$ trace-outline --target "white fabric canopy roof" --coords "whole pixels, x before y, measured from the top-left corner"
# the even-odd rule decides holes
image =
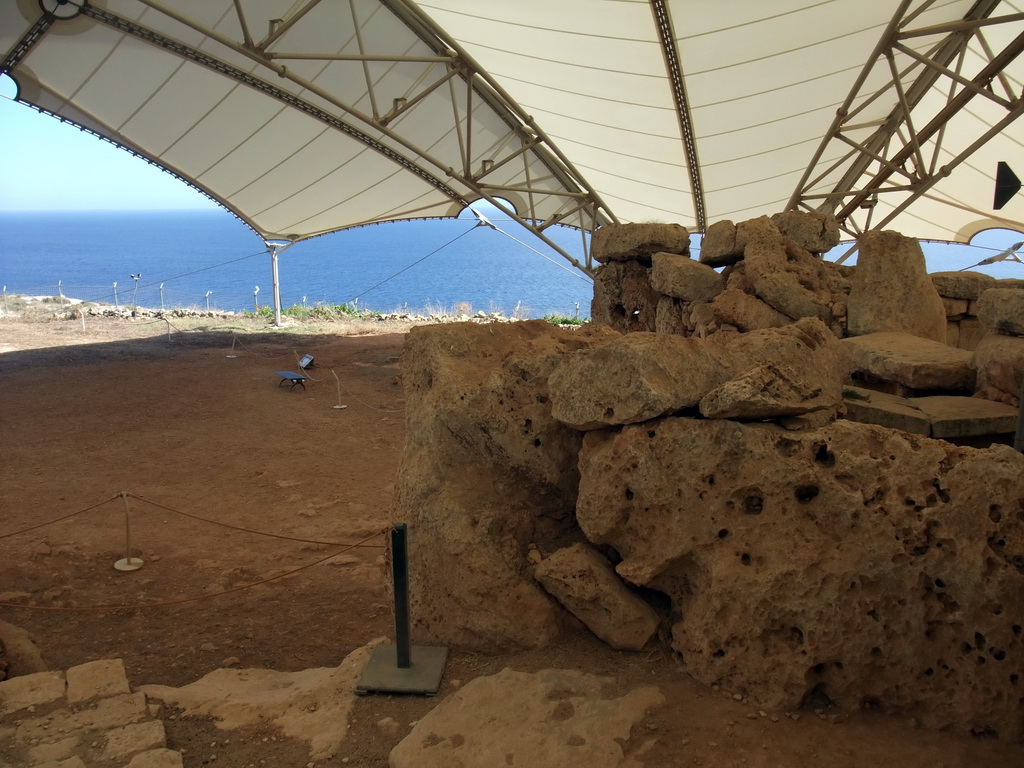
[[[743,220],[793,207],[835,214],[848,235],[883,226],[917,238],[963,242],[985,227],[1024,229],[1024,197],[1016,195],[998,212],[993,205],[995,166],[1002,160],[1024,175],[1022,141],[1024,18],[1018,3],[985,0],[463,0],[10,0],[0,4],[0,70],[15,78],[21,100],[86,128],[168,169],[234,212],[267,240],[296,240],[371,222],[454,215],[476,199],[507,200],[540,237],[556,222],[589,230],[611,221],[675,221],[696,232],[721,219]]]

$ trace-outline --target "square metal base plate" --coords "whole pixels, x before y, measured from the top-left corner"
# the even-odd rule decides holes
[[[441,647],[412,646],[410,650],[410,667],[401,669],[397,665],[397,650],[395,645],[379,645],[374,649],[355,690],[356,694],[363,695],[373,692],[434,695],[438,692],[449,649]]]

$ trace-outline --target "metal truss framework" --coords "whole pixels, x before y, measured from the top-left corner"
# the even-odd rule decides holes
[[[849,93],[787,206],[834,215],[842,230],[853,237],[868,230],[883,228],[916,200],[927,195],[933,186],[1024,113],[1024,97],[1003,74],[1004,68],[1024,51],[1024,13],[992,17],[999,0],[981,0],[963,20],[939,26],[915,27],[915,19],[935,2],[902,1],[884,36]],[[974,99],[986,99],[1000,106],[1003,117],[974,136],[974,140],[957,151],[943,150],[947,124]],[[865,121],[864,113],[894,92],[898,96],[896,106],[883,118]],[[1012,33],[999,36],[1007,41],[1002,47],[994,48],[985,32],[996,25]],[[924,37],[939,37],[924,55],[910,48],[907,42]],[[972,71],[967,71],[968,47],[974,43],[974,52],[983,51],[986,61]],[[921,110],[925,98],[938,92],[946,94],[942,105]],[[892,206],[883,218],[874,221],[875,207],[883,195]],[[844,146],[840,158],[827,164],[822,161],[837,144]],[[828,191],[820,191],[822,181],[839,173],[839,181]],[[877,83],[880,70],[887,73],[883,84],[869,89],[864,85],[871,80]],[[874,129],[864,139],[865,129]]]
[[[233,2],[242,38],[233,39],[159,0],[138,0],[141,5],[168,17],[259,65],[253,71],[244,70],[85,0],[79,0],[71,6],[47,0],[42,5],[47,12],[0,64],[0,75],[11,71],[37,41],[65,19],[82,15],[260,91],[356,139],[447,194],[457,211],[482,198],[522,225],[586,275],[595,273],[588,246],[594,229],[617,220],[566,157],[562,155],[531,117],[449,37],[429,21],[415,6],[402,0],[382,0],[381,4],[434,50],[434,55],[396,55],[393,50],[374,50],[360,34],[360,21],[355,0],[347,0],[360,53],[353,55],[327,51],[276,51],[275,44],[323,0],[296,2],[284,18],[273,20],[266,34],[258,38],[253,34],[254,23],[239,0]],[[402,132],[402,117],[415,112],[417,106],[438,89],[447,89],[451,104],[450,127],[458,136],[461,162],[456,166],[433,155],[429,146],[419,146]],[[370,110],[365,112],[289,69],[289,63],[299,61],[362,63]],[[423,64],[423,74],[401,98],[382,98],[367,65],[371,62]],[[472,147],[475,108],[484,102],[506,122],[508,129],[502,138],[484,149]],[[585,263],[581,263],[545,235],[545,229],[558,224],[580,229]],[[493,181],[499,170],[516,163],[525,182],[512,186]],[[210,191],[198,188],[253,226],[244,214]],[[139,155],[137,150],[105,135],[105,139]],[[151,162],[180,177],[157,158],[146,157]],[[535,206],[539,198],[547,198],[546,214]],[[551,212],[550,198],[559,197],[562,204]],[[547,173],[536,175],[538,159]],[[315,98],[302,98],[295,93],[306,92]],[[277,86],[282,79],[296,87]],[[376,222],[349,223],[348,228]]]

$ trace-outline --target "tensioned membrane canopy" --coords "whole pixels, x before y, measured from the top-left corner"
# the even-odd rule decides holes
[[[994,196],[998,163],[1024,174],[1022,143],[1024,16],[1017,2],[982,0],[412,0],[7,0],[0,4],[0,69],[15,79],[20,100],[88,129],[167,169],[230,209],[267,240],[296,240],[372,222],[455,215],[479,198],[514,206],[514,214],[541,235],[555,223],[591,230],[610,222],[663,221],[701,231],[722,218],[739,221],[792,208],[834,214],[849,236],[879,226],[923,239],[961,241],[988,227],[1024,228],[1024,197],[1014,194],[998,210]]]

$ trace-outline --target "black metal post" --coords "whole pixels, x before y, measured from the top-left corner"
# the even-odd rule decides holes
[[[391,533],[393,581],[394,585],[396,655],[397,668],[408,669],[410,665],[411,648],[410,641],[407,542],[407,526],[403,522],[394,526]]]

